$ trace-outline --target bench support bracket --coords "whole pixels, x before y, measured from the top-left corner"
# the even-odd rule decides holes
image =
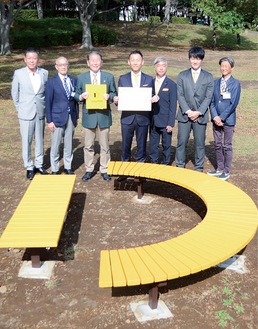
[[[154,283],[149,290],[149,307],[152,309],[156,309],[158,305],[158,300],[159,294],[158,289],[159,287],[163,287],[167,285],[167,282],[163,282],[159,283]]]

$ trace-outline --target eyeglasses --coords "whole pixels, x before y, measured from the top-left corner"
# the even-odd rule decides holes
[[[68,67],[70,65],[67,63],[63,64],[56,64],[57,66],[62,67]]]

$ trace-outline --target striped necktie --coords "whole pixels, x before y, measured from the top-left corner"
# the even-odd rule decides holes
[[[70,98],[70,92],[67,82],[67,78],[64,78],[63,81],[64,87],[68,101]]]
[[[93,77],[92,84],[96,85],[97,83],[98,85],[97,78],[97,74],[93,74]]]
[[[222,96],[225,92],[227,87],[226,82],[224,79],[221,79],[220,88],[220,92]]]

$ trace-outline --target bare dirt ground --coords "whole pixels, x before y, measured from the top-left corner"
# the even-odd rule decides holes
[[[169,281],[167,289],[160,290],[160,296],[172,313],[172,318],[139,323],[130,309],[130,303],[147,299],[148,287],[143,286],[127,289],[99,289],[98,284],[99,256],[102,249],[130,247],[157,242],[182,234],[198,224],[205,214],[205,207],[200,199],[188,191],[178,187],[155,181],[147,181],[144,186],[145,195],[153,197],[151,205],[136,203],[133,198],[136,194],[136,186],[132,183],[125,184],[118,190],[114,190],[114,179],[110,182],[103,181],[98,171],[99,148],[96,141],[96,176],[86,184],[80,179],[84,173],[83,156],[82,130],[80,125],[76,131],[74,142],[74,167],[77,177],[68,215],[63,231],[58,249],[49,251],[49,256],[56,261],[54,272],[50,280],[42,280],[18,278],[18,272],[26,255],[26,250],[0,250],[0,329],[132,329],[136,328],[165,329],[214,329],[222,327],[233,329],[256,329],[257,320],[257,235],[242,252],[246,257],[247,274],[241,274],[228,270],[214,268],[180,279]],[[5,111],[1,118],[1,146],[0,175],[1,196],[0,211],[1,215],[0,234],[4,229],[30,183],[25,177],[25,171],[22,166],[19,130],[17,118],[11,101],[6,100]],[[257,203],[257,160],[255,156],[246,157],[235,154],[230,182],[243,190]],[[110,134],[110,140],[112,160],[120,160],[121,142],[119,115],[114,106],[113,111],[113,123]],[[205,171],[212,169],[215,162],[211,124],[207,130]],[[49,157],[49,133],[46,129],[45,156],[46,169],[50,170]],[[191,138],[189,145],[189,155],[187,168],[193,169],[193,142]],[[175,126],[173,138],[172,157],[174,166],[174,159],[177,131]],[[177,57],[172,65],[181,65],[182,57]],[[147,59],[156,56],[151,52],[146,52]]]

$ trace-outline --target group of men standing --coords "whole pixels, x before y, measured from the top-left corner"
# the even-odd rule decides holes
[[[132,142],[135,134],[137,147],[136,162],[145,162],[147,157],[146,149],[148,134],[150,134],[149,158],[152,163],[159,163],[159,145],[161,139],[162,149],[162,156],[161,163],[167,165],[171,164],[171,151],[172,133],[176,118],[178,122],[178,132],[175,159],[176,166],[184,168],[186,163],[186,152],[190,134],[193,130],[195,159],[194,169],[202,172],[204,167],[206,126],[209,121],[209,106],[212,120],[217,163],[217,168],[207,174],[217,176],[224,180],[229,179],[232,160],[232,141],[234,129],[236,122],[236,108],[239,101],[241,89],[239,81],[235,80],[231,75],[234,64],[233,58],[227,57],[220,59],[219,63],[222,76],[214,82],[213,76],[201,67],[205,55],[204,48],[195,46],[190,49],[188,53],[190,64],[190,68],[180,73],[176,83],[167,77],[168,61],[163,57],[158,57],[154,60],[155,78],[142,72],[144,60],[142,53],[136,49],[129,54],[128,62],[131,71],[119,77],[117,87],[152,88],[152,96],[150,100],[152,107],[151,111],[121,111],[122,148],[121,161],[131,161],[131,154]],[[107,173],[108,163],[110,159],[109,132],[112,121],[110,103],[119,103],[114,75],[101,70],[103,62],[101,53],[95,50],[90,51],[87,57],[88,71],[81,74],[76,78],[68,74],[69,63],[67,59],[62,56],[56,59],[55,67],[58,73],[48,80],[48,71],[38,67],[39,55],[36,49],[30,48],[25,53],[26,68],[15,70],[12,85],[12,96],[18,115],[22,140],[22,152],[27,178],[32,180],[35,173],[48,174],[43,165],[45,116],[51,135],[51,145],[50,158],[52,174],[59,174],[60,146],[63,139],[64,143],[63,157],[65,174],[75,174],[72,168],[73,152],[72,144],[74,132],[79,116],[79,104],[82,103],[82,124],[84,131],[84,161],[86,172],[81,179],[88,182],[94,175],[94,144],[97,134],[100,146],[100,173],[105,182],[112,179]],[[90,94],[86,89],[86,84],[106,84],[106,93],[102,96],[107,103],[106,109],[87,109],[87,100]],[[35,139],[35,159],[33,163],[31,149],[33,138]],[[177,103],[179,107],[177,112]]]

